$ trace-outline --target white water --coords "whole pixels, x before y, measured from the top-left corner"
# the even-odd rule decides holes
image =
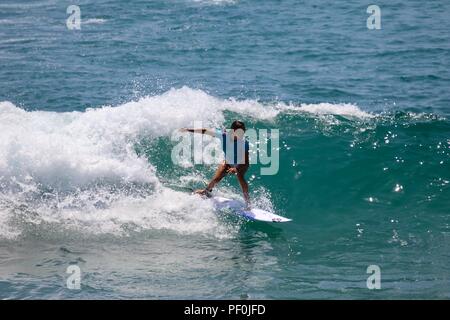
[[[220,237],[229,235],[230,227],[224,226],[213,212],[211,205],[195,196],[171,190],[163,186],[157,177],[156,168],[145,158],[137,156],[134,146],[141,138],[153,140],[159,137],[169,137],[178,128],[192,126],[194,121],[201,121],[205,127],[224,127],[224,111],[236,112],[244,119],[272,121],[283,111],[296,112],[345,114],[358,117],[366,114],[355,106],[326,104],[294,106],[278,103],[265,105],[253,100],[218,99],[202,91],[184,87],[179,89],[173,89],[159,96],[146,97],[114,107],[106,106],[81,112],[60,113],[40,111],[28,112],[9,102],[0,102],[0,237],[13,238],[21,235],[25,225],[40,226],[61,232],[75,231],[96,234],[125,234],[129,231],[164,229],[182,233],[203,233]],[[180,180],[186,180],[199,178],[187,175]]]

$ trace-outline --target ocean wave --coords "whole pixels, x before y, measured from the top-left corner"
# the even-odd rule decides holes
[[[351,104],[331,104],[327,103],[294,105],[281,102],[264,103],[254,100],[220,99],[200,90],[184,87],[170,90],[160,95],[148,96],[113,107],[107,106],[89,109],[83,112],[66,112],[26,111],[9,102],[0,102],[0,125],[3,129],[0,144],[0,237],[14,238],[31,229],[54,225],[65,232],[77,230],[83,233],[124,235],[125,231],[154,230],[165,229],[180,233],[201,233],[225,238],[230,232],[230,228],[220,223],[211,206],[200,199],[182,192],[172,190],[165,186],[158,171],[158,165],[136,151],[135,147],[141,140],[156,141],[161,138],[168,139],[177,128],[192,126],[195,121],[202,121],[203,127],[224,127],[227,113],[235,113],[241,118],[253,123],[264,122],[269,125],[283,114],[310,115],[319,119],[325,115],[347,116],[358,119],[373,118],[372,114],[366,112]],[[175,177],[175,184],[187,184],[200,180],[195,172],[191,176]],[[270,196],[265,197],[260,202],[266,201]]]
[[[199,199],[187,196],[183,193],[172,193],[160,183],[156,168],[143,156],[137,155],[134,145],[142,138],[153,140],[163,137],[169,137],[177,128],[191,126],[194,121],[202,121],[206,127],[221,127],[225,120],[223,112],[227,110],[262,119],[274,118],[280,112],[276,108],[266,107],[254,101],[239,101],[218,99],[202,91],[184,87],[180,89],[173,89],[159,96],[149,96],[114,107],[105,106],[80,112],[66,112],[26,111],[9,102],[0,102],[0,124],[3,130],[0,145],[0,197],[4,204],[0,211],[2,226],[1,235],[5,237],[20,235],[21,227],[11,229],[7,221],[16,226],[15,217],[18,211],[35,212],[35,218],[26,224],[41,225],[57,222],[59,228],[72,230],[77,228],[94,233],[121,233],[124,225],[133,224],[135,229],[157,229],[164,228],[180,232],[209,233],[219,237],[227,234],[218,230],[217,217],[208,209],[199,205]],[[201,216],[199,210],[210,215],[208,220]],[[177,207],[173,206],[173,198],[178,198]]]

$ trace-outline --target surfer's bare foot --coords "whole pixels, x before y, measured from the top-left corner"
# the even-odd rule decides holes
[[[199,189],[193,192],[196,194],[197,194],[209,197],[211,196],[210,191],[206,189]]]
[[[197,189],[199,190],[195,190],[194,193],[197,194],[204,195],[206,191],[205,189]]]

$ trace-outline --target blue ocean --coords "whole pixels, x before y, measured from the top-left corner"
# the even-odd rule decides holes
[[[0,299],[450,299],[450,1],[381,1],[223,0],[1,0],[0,9]],[[259,164],[252,165],[246,175],[253,205],[293,220],[284,224],[249,221],[230,212],[218,212],[209,201],[190,193],[188,188],[203,188],[218,167],[210,164],[173,164],[173,133],[198,121],[208,128],[226,128],[238,118],[250,129],[279,129],[279,171],[274,175],[262,175]],[[243,197],[236,178],[226,176],[213,193],[239,199]],[[379,28],[370,28],[371,5],[377,5]]]

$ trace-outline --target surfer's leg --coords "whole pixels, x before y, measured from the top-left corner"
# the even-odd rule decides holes
[[[250,199],[248,191],[248,184],[245,179],[245,174],[246,170],[241,170],[243,171],[238,171],[237,176],[238,180],[242,190],[244,198],[246,202],[247,206],[250,206]]]
[[[208,191],[210,192],[214,187],[214,186],[222,180],[227,174],[227,170],[228,170],[230,166],[224,162],[222,164],[221,163],[216,171],[216,172],[211,181],[210,181],[205,189],[196,190],[195,193],[198,193],[204,195]]]
[[[229,165],[224,162],[221,164],[220,164],[214,176],[210,182],[207,186],[208,191],[209,190],[212,190],[214,186],[218,183],[227,175],[227,171],[229,167]]]

